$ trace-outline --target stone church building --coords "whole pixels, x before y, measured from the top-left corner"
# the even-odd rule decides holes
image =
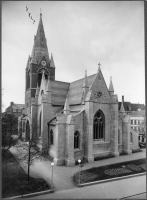
[[[53,57],[49,55],[42,19],[42,14],[40,14],[40,19],[36,36],[34,38],[34,44],[31,56],[29,56],[25,72],[26,85],[25,88],[25,107],[22,115],[19,119],[18,125],[19,131],[19,138],[23,137],[26,141],[37,135],[39,137],[41,149],[47,151],[50,156],[54,158],[54,163],[57,165],[66,165],[68,166],[75,165],[75,161],[79,159],[86,160],[89,162],[93,162],[94,158],[114,155],[118,157],[121,152],[131,154],[133,150],[138,149],[138,135],[130,126],[129,116],[125,111],[122,102],[120,112],[118,109],[118,99],[115,93],[111,77],[109,88],[107,86],[101,70],[100,64],[97,73],[87,77],[86,71],[81,79],[70,83],[55,80],[55,65]]]

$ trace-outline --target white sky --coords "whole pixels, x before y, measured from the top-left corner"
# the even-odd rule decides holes
[[[101,64],[101,69],[108,88],[111,75],[115,92],[118,96],[120,102],[123,94],[126,101],[134,103],[145,103],[145,73],[144,40],[144,1],[84,1],[41,1],[2,1],[2,83],[3,93],[2,100],[5,108],[9,106],[11,102],[23,104],[25,100],[25,70],[28,58],[32,51],[34,39],[34,35],[36,35],[40,14],[40,8],[42,8],[42,16],[44,28],[48,46],[49,54],[53,53],[56,70],[55,79],[60,81],[71,82],[83,78],[87,69],[87,75],[91,75],[97,72],[99,61]],[[26,11],[26,4],[34,20],[36,24],[33,24]]]

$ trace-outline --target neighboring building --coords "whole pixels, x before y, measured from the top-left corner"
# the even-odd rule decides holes
[[[125,111],[130,115],[130,126],[133,130],[137,132],[138,134],[139,141],[144,141],[144,137],[146,137],[145,119],[145,105],[143,104],[136,104],[128,102],[125,102],[124,100],[124,96],[122,96],[122,100],[124,107]],[[121,103],[121,102],[119,102],[119,109],[120,111]]]
[[[15,104],[14,102],[10,102],[10,106],[9,107],[5,109],[5,114],[12,114],[16,117],[18,117],[22,115],[22,110],[24,109],[25,105],[23,104]]]
[[[62,165],[66,164],[67,166],[74,165],[76,160],[81,159],[87,160],[89,162],[93,162],[95,157],[112,156],[110,155],[118,156],[123,152],[130,154],[134,150],[139,149],[137,138],[138,136],[132,128],[130,131],[130,121],[129,116],[124,109],[123,101],[119,112],[118,107],[118,99],[116,93],[115,95],[111,78],[110,81],[109,90],[106,84],[101,70],[99,65],[97,73],[87,77],[87,71],[82,79],[69,83],[55,80],[55,66],[52,54],[49,56],[42,20],[42,14],[40,14],[40,20],[36,36],[34,38],[34,44],[31,57],[29,56],[26,68],[26,79],[25,102],[25,107],[24,114],[19,117],[19,137],[25,136],[25,140],[29,140],[33,136],[37,136],[41,139],[42,150],[47,151],[49,155],[53,157],[56,165]]]
[[[134,111],[145,111],[145,105],[143,104],[138,104],[140,103],[137,104],[129,102],[125,102],[124,100],[124,96],[122,96],[122,100],[124,107],[125,111],[129,114]],[[121,102],[120,101],[118,106],[120,111],[121,106]]]
[[[130,120],[131,128],[132,128],[140,134],[143,134],[145,130],[145,126],[144,122],[145,118],[145,111],[132,111],[130,114]]]

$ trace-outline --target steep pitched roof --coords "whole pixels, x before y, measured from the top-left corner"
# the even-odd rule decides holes
[[[83,89],[83,85],[84,79],[83,77],[82,79],[80,79],[71,83],[70,82],[69,91],[69,103],[70,105],[75,104],[80,104],[82,100]],[[96,74],[92,75],[87,77],[88,87],[90,87],[94,79]]]
[[[51,85],[51,99],[52,105],[60,105],[64,106],[66,98],[66,96],[68,92],[70,83],[58,81],[50,81]]]
[[[76,81],[70,83],[59,81],[50,81],[51,87],[51,99],[52,105],[60,105],[64,106],[66,98],[67,93],[68,93],[69,105],[71,105],[80,104],[82,100],[83,88],[83,86],[84,78],[83,78]],[[92,86],[91,85],[95,77],[95,74],[87,77],[88,86]]]
[[[136,104],[128,102],[123,102],[124,107],[125,111],[138,111],[138,109],[144,110],[145,109],[145,105],[143,104]],[[120,111],[121,106],[121,102],[119,102],[118,104],[118,108]],[[131,110],[129,110],[129,108],[130,106]]]
[[[140,110],[142,111],[132,111],[130,114],[131,117],[135,116],[140,117],[144,117],[145,113],[145,110]]]
[[[11,106],[13,107],[11,108],[16,109],[22,109],[26,106],[23,104],[15,104]]]

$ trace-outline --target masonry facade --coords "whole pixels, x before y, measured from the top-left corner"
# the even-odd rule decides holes
[[[123,101],[119,112],[118,105],[118,99],[113,87],[112,78],[110,78],[110,84],[108,88],[105,82],[100,66],[95,75],[88,76],[86,71],[82,79],[69,83],[55,80],[55,66],[52,54],[49,56],[45,34],[42,19],[42,14],[40,14],[40,20],[36,36],[34,38],[34,44],[32,54],[28,59],[26,71],[25,109],[23,114],[19,119],[19,138],[23,136],[25,140],[28,140],[35,136],[39,137],[41,149],[48,152],[49,155],[53,157],[56,165],[66,165],[68,166],[75,165],[76,160],[81,159],[87,160],[89,162],[93,162],[95,157],[109,156],[111,155],[118,156],[123,152],[128,154],[132,153],[132,150],[138,149],[138,141],[134,139],[130,140],[132,132],[134,138],[136,133],[130,131],[130,117],[124,109]]]

